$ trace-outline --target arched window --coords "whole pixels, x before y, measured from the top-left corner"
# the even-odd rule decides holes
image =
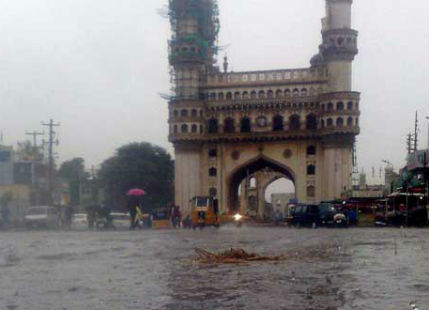
[[[314,196],[315,198],[315,187],[313,186],[308,186],[307,189],[307,197],[313,198]]]
[[[184,109],[182,110],[181,111],[181,117],[187,117],[188,115],[188,110]]]
[[[213,118],[208,121],[208,132],[209,134],[213,134],[218,132],[218,120],[214,118]]]
[[[273,117],[273,131],[283,131],[284,127],[284,120],[282,116],[281,115],[277,115]]]
[[[259,90],[258,97],[260,99],[264,99],[265,97],[265,93],[262,89],[260,92]]]
[[[316,171],[316,169],[315,165],[308,165],[307,168],[307,175],[315,175]]]
[[[234,119],[230,118],[226,118],[224,121],[224,132],[227,133],[233,133],[235,132],[235,128]]]
[[[218,100],[224,100],[224,95],[222,92],[218,94]]]
[[[308,146],[307,149],[307,155],[316,155],[316,147],[314,146]]]
[[[214,197],[218,196],[217,195],[217,189],[213,187],[209,189],[209,196]]]
[[[336,122],[336,126],[338,127],[342,127],[344,125],[344,121],[343,118],[339,117],[340,118],[337,118]]]
[[[322,104],[321,106],[322,112],[325,112],[325,104]]]
[[[256,182],[256,178],[255,177],[251,177],[249,180],[249,188],[256,188],[257,184]]]
[[[251,132],[251,122],[249,118],[247,117],[245,117],[241,119],[241,126],[240,130],[241,132],[246,133]]]
[[[327,110],[328,112],[332,112],[333,110],[333,103],[329,102],[327,105]]]
[[[217,156],[217,149],[209,149],[209,157],[212,158],[216,158]]]
[[[209,170],[209,176],[213,177],[217,176],[217,169],[215,167],[211,167]]]
[[[240,98],[240,93],[239,92],[235,92],[234,94],[234,98],[235,100],[239,100]]]
[[[232,100],[232,93],[231,92],[227,92],[226,96],[226,100]]]
[[[352,117],[348,117],[347,122],[347,126],[353,126],[353,118]]]
[[[196,124],[193,124],[191,127],[192,134],[193,133],[197,133],[198,128]]]
[[[278,89],[276,92],[276,98],[281,98],[282,94],[282,90]]]
[[[342,103],[341,101],[337,103],[337,110],[340,111],[344,110],[344,106],[343,101]]]
[[[197,110],[196,109],[192,109],[191,112],[191,116],[193,117],[197,117],[198,113],[197,115]]]
[[[252,91],[251,94],[251,99],[256,99],[257,98],[257,94],[256,91]]]
[[[291,118],[289,120],[290,124],[290,130],[299,130],[300,128],[300,116],[296,114],[295,114],[289,117]]]
[[[248,99],[249,97],[249,95],[247,91],[245,91],[244,93],[243,91],[242,98],[244,99]]]
[[[174,125],[173,129],[175,134],[179,133],[178,132],[178,126],[176,125]]]
[[[322,118],[321,123],[321,128],[324,128],[325,126],[325,122]]]
[[[315,115],[313,114],[308,114],[306,118],[306,129],[309,130],[317,130],[317,119]]]
[[[293,96],[295,97],[299,96],[299,91],[296,87],[293,91]]]
[[[291,92],[290,89],[286,89],[285,91],[285,95],[286,97],[290,97],[291,96]]]
[[[212,100],[216,100],[216,93],[211,93],[210,96],[211,101]]]
[[[181,127],[181,132],[183,133],[187,133],[188,131],[188,125],[186,124],[182,124]]]
[[[349,101],[347,104],[347,109],[349,110],[353,110],[353,102]]]
[[[203,125],[200,125],[200,133],[202,134],[204,130],[203,127]]]
[[[179,114],[177,110],[174,110],[173,112],[173,116],[176,117],[178,117]]]
[[[267,94],[267,98],[271,98],[270,99],[274,97],[273,91],[272,90],[268,90]]]
[[[332,118],[328,118],[327,121],[327,127],[332,127],[333,126],[333,122]]]
[[[308,92],[306,88],[302,88],[301,91],[301,96],[307,96]]]

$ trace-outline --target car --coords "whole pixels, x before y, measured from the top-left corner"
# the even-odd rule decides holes
[[[34,227],[59,228],[59,213],[57,209],[53,207],[47,206],[36,206],[34,207],[30,207],[25,214],[24,218],[24,222],[27,227]]]
[[[75,228],[87,228],[88,226],[88,215],[85,213],[75,213],[74,215],[73,213],[72,223],[72,227]]]
[[[320,225],[320,221],[318,205],[308,204],[298,204],[291,209],[291,222],[290,220],[291,225],[298,227],[304,226],[309,227],[315,227]]]
[[[335,224],[334,220],[334,216],[339,213],[338,212],[336,207],[333,203],[321,203],[318,207],[319,217],[320,221],[319,224],[323,226],[332,226]]]
[[[129,228],[130,226],[130,215],[129,213],[113,212],[109,214],[111,215],[112,221],[115,228]]]

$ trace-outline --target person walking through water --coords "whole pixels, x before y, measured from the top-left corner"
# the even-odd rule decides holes
[[[140,224],[141,212],[139,200],[139,198],[134,196],[130,196],[128,199],[127,205],[130,215],[130,230],[135,230],[135,228],[141,228]]]

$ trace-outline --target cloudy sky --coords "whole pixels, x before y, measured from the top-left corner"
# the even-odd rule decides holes
[[[0,0],[0,129],[4,135],[4,142],[11,145],[26,138],[24,130],[41,130],[40,122],[52,118],[61,123],[58,133],[61,143],[58,149],[60,162],[80,155],[86,159],[88,166],[98,164],[111,155],[118,146],[134,141],[149,141],[173,151],[167,140],[167,104],[158,94],[170,91],[167,57],[168,21],[157,13],[166,4],[167,0]],[[425,0],[355,0],[353,7],[353,27],[359,31],[359,54],[354,63],[353,84],[354,90],[362,92],[361,109],[361,134],[358,138],[358,159],[360,168],[370,172],[372,167],[380,168],[382,159],[390,160],[397,168],[404,163],[406,134],[412,130],[415,110],[419,110],[422,140],[421,146],[427,145],[427,122],[424,117],[429,114],[429,2]],[[233,71],[307,67],[320,42],[321,19],[324,14],[324,0],[219,0],[221,23],[219,43],[228,54]]]

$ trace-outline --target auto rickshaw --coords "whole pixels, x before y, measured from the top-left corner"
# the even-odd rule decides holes
[[[207,226],[213,226],[219,229],[220,223],[219,210],[218,205],[218,201],[212,197],[206,196],[198,196],[191,199],[192,205],[192,212],[191,216],[192,222],[192,228],[195,229],[198,227],[202,229]]]

